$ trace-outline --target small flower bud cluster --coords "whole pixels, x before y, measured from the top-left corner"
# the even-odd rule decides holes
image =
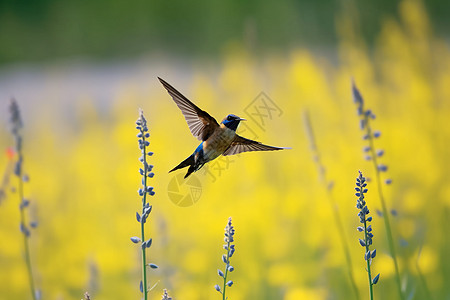
[[[31,230],[29,229],[34,229],[38,227],[38,222],[36,221],[32,221],[28,223],[28,225],[21,221],[20,226],[20,230],[26,237],[30,237],[31,233]],[[22,201],[19,206],[20,210],[25,212],[25,210],[29,207],[30,203],[30,201],[26,199],[22,199]]]
[[[369,248],[373,242],[373,238],[372,225],[367,225],[372,221],[372,217],[367,217],[370,212],[368,207],[365,201],[365,195],[368,191],[367,186],[366,179],[359,171],[359,176],[356,180],[356,191],[355,195],[358,197],[357,202],[356,208],[359,209],[358,216],[362,225],[357,227],[358,232],[364,232],[364,239],[359,239],[359,242],[362,247],[365,247],[365,251],[364,258],[368,263],[369,280],[370,280],[372,284],[377,284],[379,277],[380,273],[371,281],[370,275],[370,267],[372,260],[376,255],[376,249],[370,251]]]
[[[163,292],[162,300],[172,300],[172,299],[171,296],[170,298],[166,289],[164,289]]]
[[[234,272],[234,267],[230,265],[230,259],[235,252],[235,245],[233,244],[234,240],[234,236],[235,230],[232,224],[232,218],[230,217],[227,224],[225,228],[225,235],[224,239],[225,243],[223,247],[227,253],[222,255],[222,260],[225,265],[225,272],[219,269],[218,271],[218,275],[223,278],[223,290],[217,283],[214,288],[225,297],[225,291],[227,286],[230,287],[235,283],[231,280],[227,281],[228,272]]]
[[[19,107],[15,99],[11,99],[10,105],[9,107],[10,117],[11,129],[11,133],[15,136],[19,135],[19,132],[23,125]]]
[[[22,137],[20,132],[23,127],[23,124],[19,107],[15,99],[11,99],[9,108],[10,116],[11,132],[15,140],[15,149],[18,154],[18,157],[14,167],[14,174],[20,177],[22,173],[23,158],[22,151]]]
[[[142,187],[138,191],[139,196],[143,197],[146,193],[151,196],[155,196],[154,188],[150,186],[146,186],[146,178],[153,178],[155,174],[152,172],[154,166],[147,163],[146,156],[152,156],[154,152],[146,152],[147,148],[150,144],[148,140],[147,140],[150,136],[147,125],[147,121],[144,116],[142,111],[140,111],[140,116],[136,123],[136,129],[140,131],[137,136],[138,138],[139,148],[142,152],[142,156],[139,159],[143,166],[143,168],[140,168],[139,171],[140,175],[143,176],[141,181]]]
[[[373,160],[376,165],[379,172],[385,172],[388,170],[388,166],[378,163],[378,159],[380,159],[384,154],[384,149],[375,150],[373,140],[381,136],[381,131],[373,131],[372,133],[372,128],[370,126],[370,120],[377,118],[370,109],[364,109],[364,101],[362,97],[360,92],[356,86],[354,82],[352,82],[352,93],[353,99],[357,107],[357,112],[360,119],[360,128],[364,131],[363,140],[367,140],[368,145],[363,148],[363,152],[365,153],[365,160]],[[386,184],[391,184],[392,180],[387,178],[385,181]]]

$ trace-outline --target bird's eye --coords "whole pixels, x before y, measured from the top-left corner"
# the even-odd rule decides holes
[[[232,120],[232,116],[228,116],[227,119],[229,121],[231,121]]]

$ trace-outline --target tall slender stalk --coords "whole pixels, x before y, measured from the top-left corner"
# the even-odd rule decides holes
[[[17,102],[12,98],[9,109],[10,111],[10,120],[12,127],[12,131],[15,141],[15,147],[17,155],[17,160],[14,172],[18,179],[18,190],[20,213],[20,229],[23,235],[24,251],[25,260],[28,276],[29,285],[33,300],[37,300],[37,295],[33,275],[29,243],[30,230],[27,224],[25,209],[29,206],[29,201],[24,198],[24,183],[23,164],[22,137],[20,132],[23,126],[19,108]]]
[[[350,282],[356,299],[360,299],[358,288],[355,281],[353,272],[353,268],[352,263],[348,241],[346,236],[343,224],[342,219],[339,213],[339,208],[337,203],[333,197],[332,192],[332,182],[326,180],[326,169],[321,160],[321,156],[317,146],[315,136],[313,130],[309,114],[306,110],[303,115],[305,127],[307,134],[309,139],[310,145],[318,171],[319,176],[319,180],[325,191],[326,191],[328,200],[333,213],[333,218],[335,222],[338,234],[345,257],[347,266],[347,270]]]
[[[401,288],[401,283],[397,258],[394,240],[390,223],[389,216],[382,189],[382,184],[379,165],[377,159],[377,154],[375,150],[374,141],[374,136],[371,129],[369,122],[370,122],[369,116],[365,114],[364,119],[366,123],[366,130],[369,143],[370,153],[371,158],[375,171],[375,175],[377,186],[378,193],[380,200],[382,208],[384,224],[385,225],[390,252],[393,259],[396,277],[398,291],[401,299],[404,299],[403,294]]]
[[[21,205],[20,214],[20,218],[21,230],[23,234],[24,250],[25,254],[25,260],[27,269],[28,277],[29,284],[33,300],[37,300],[35,287],[32,269],[31,258],[29,247],[29,234],[30,236],[29,230],[26,226],[26,218],[25,211],[23,205]],[[24,198],[22,173],[20,172],[18,175],[18,182],[19,180],[18,190],[19,198],[21,203],[24,203]],[[19,153],[19,158],[21,155]]]
[[[148,293],[147,282],[147,273],[146,258],[146,254],[145,247],[141,247],[142,249],[142,282],[143,284],[142,291],[140,291],[144,293],[144,299],[147,300]],[[142,224],[141,229],[141,240],[145,240],[145,234],[144,227]]]
[[[386,166],[378,163],[377,157],[383,156],[384,151],[375,151],[374,138],[380,137],[380,131],[373,132],[370,123],[371,119],[375,119],[375,116],[370,109],[364,109],[364,102],[362,97],[353,80],[352,83],[352,91],[353,99],[357,106],[358,114],[360,117],[361,129],[365,131],[364,139],[368,140],[369,146],[365,149],[371,154],[366,158],[372,160],[375,171],[375,175],[378,192],[382,208],[384,222],[390,253],[393,259],[397,288],[401,300],[405,298],[404,297],[401,286],[401,282],[394,240],[388,212],[382,188],[382,184],[380,172],[388,170]],[[388,179],[387,183],[391,183]]]
[[[144,299],[147,300],[148,291],[147,286],[147,279],[146,252],[146,248],[143,244],[141,248],[142,254],[142,279],[143,285]],[[143,164],[144,166],[144,173],[146,173],[146,168],[147,164],[146,157],[145,134],[142,138],[144,147],[142,149],[142,153],[144,160]],[[141,241],[145,241],[145,229],[144,227],[145,223],[141,221],[140,223],[141,225]],[[142,208],[144,209],[147,203],[146,197],[147,193],[145,192],[142,198]],[[145,174],[143,177],[143,187],[144,191],[148,190],[147,189],[147,177]]]
[[[373,300],[373,287],[371,271],[371,264],[370,259],[368,259],[366,260],[367,264],[367,268],[369,285],[369,296],[371,300]],[[365,219],[364,222],[364,227],[365,245],[366,253],[371,251],[369,249],[369,244],[367,228],[367,223]]]
[[[424,276],[419,263],[420,258],[422,249],[422,246],[420,246],[419,252],[416,261],[416,267],[419,277],[420,280],[423,286],[427,299],[432,300],[433,298],[427,284],[425,276]]]
[[[139,134],[137,135],[140,149],[142,154],[140,160],[143,166],[139,171],[142,177],[141,183],[141,187],[138,191],[138,195],[142,197],[142,209],[141,214],[136,213],[136,218],[140,225],[141,232],[140,237],[131,237],[131,241],[136,244],[140,243],[141,247],[142,267],[142,279],[140,283],[140,290],[143,294],[145,300],[148,300],[148,295],[147,266],[154,269],[159,267],[154,264],[147,264],[146,249],[152,245],[152,238],[146,240],[145,235],[145,223],[153,207],[147,202],[147,194],[153,196],[155,193],[152,187],[147,185],[147,179],[153,177],[154,173],[152,172],[153,166],[148,164],[147,157],[153,155],[152,151],[147,153],[147,147],[149,146],[149,142],[147,139],[151,136],[148,132],[147,122],[143,114],[142,110],[140,110],[140,114],[136,123]]]
[[[235,245],[231,243],[233,243],[235,230],[232,224],[232,218],[230,217],[227,224],[225,228],[225,236],[224,240],[226,244],[222,247],[226,250],[226,254],[222,254],[222,260],[225,265],[225,272],[218,270],[218,275],[223,278],[223,285],[222,289],[218,284],[215,285],[215,289],[222,294],[222,299],[225,300],[229,298],[226,295],[226,286],[230,287],[233,285],[233,281],[229,280],[227,282],[227,277],[229,272],[233,272],[235,268],[230,265],[230,259],[233,255],[235,251]]]
[[[226,287],[228,271],[229,264],[230,252],[230,241],[228,241],[227,244],[226,248],[227,250],[226,259],[227,263],[226,264],[225,273],[223,279],[223,291],[222,296],[223,294],[223,300],[227,299],[226,295]]]
[[[360,171],[356,183],[356,196],[358,197],[356,206],[359,211],[358,215],[360,222],[364,226],[360,226],[356,229],[360,232],[364,231],[364,240],[359,240],[361,246],[365,248],[364,260],[365,258],[367,266],[366,269],[368,273],[369,289],[369,299],[373,300],[373,285],[377,283],[379,279],[380,273],[374,278],[372,280],[372,275],[371,264],[376,255],[376,250],[370,251],[369,247],[372,245],[373,234],[371,225],[367,225],[372,221],[372,217],[367,217],[370,212],[365,200],[365,193],[368,192],[366,180]]]

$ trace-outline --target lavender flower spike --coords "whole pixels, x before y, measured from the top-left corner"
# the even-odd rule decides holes
[[[368,273],[369,287],[369,291],[370,299],[373,300],[373,285],[377,283],[379,279],[380,273],[372,280],[371,268],[373,257],[374,259],[376,255],[376,251],[375,249],[371,251],[369,249],[373,242],[373,234],[372,225],[368,225],[372,221],[372,217],[367,217],[370,212],[365,200],[365,195],[368,191],[365,176],[364,178],[362,174],[359,170],[359,175],[356,180],[356,192],[355,194],[358,198],[356,207],[359,211],[358,215],[359,221],[362,225],[357,227],[358,232],[364,232],[364,239],[359,239],[359,244],[365,248],[364,257],[367,263],[366,269]]]
[[[223,300],[228,299],[225,295],[226,291],[226,287],[231,287],[234,282],[230,280],[227,281],[227,277],[229,272],[234,272],[234,267],[230,265],[230,259],[233,255],[235,251],[235,245],[233,244],[234,240],[234,236],[235,230],[232,224],[232,218],[230,217],[227,224],[225,228],[225,236],[224,240],[226,244],[223,246],[227,253],[222,256],[222,260],[226,266],[224,273],[222,270],[218,270],[218,274],[223,280],[223,285],[222,289],[217,283],[214,288],[223,295]]]

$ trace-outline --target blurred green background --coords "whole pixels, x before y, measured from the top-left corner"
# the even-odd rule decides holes
[[[148,1],[144,0],[126,1],[117,0],[71,1],[43,0],[39,1],[13,0],[1,0],[0,5],[0,63],[19,61],[52,60],[56,58],[79,57],[94,57],[98,59],[107,59],[137,55],[160,51],[178,55],[200,57],[215,57],[226,52],[229,46],[237,43],[250,47],[253,54],[270,53],[274,51],[283,52],[294,47],[305,46],[323,49],[336,46],[338,39],[336,20],[336,14],[344,14],[350,17],[355,17],[354,12],[358,11],[358,27],[367,43],[372,45],[386,18],[399,19],[397,7],[400,2],[386,0],[372,1],[334,0],[300,1],[289,0],[277,1],[204,1],[200,0],[188,1],[177,0],[167,1]],[[450,5],[448,1],[433,0],[424,2],[424,7],[430,14],[431,25],[436,29],[437,33],[448,37],[449,22],[448,13]]]
[[[0,299],[30,299],[19,226],[17,179],[10,173],[15,159],[7,149],[13,145],[7,108],[11,97],[18,99],[24,121],[24,167],[31,180],[25,186],[25,197],[31,200],[28,219],[40,222],[29,240],[36,284],[45,299],[79,299],[88,290],[94,299],[139,299],[140,252],[128,238],[140,234],[134,213],[139,210],[139,152],[134,124],[140,107],[148,118],[156,177],[151,180],[157,195],[150,199],[154,207],[146,230],[153,240],[148,259],[161,267],[149,274],[151,285],[158,283],[149,298],[158,300],[165,287],[175,299],[221,299],[213,286],[221,281],[216,272],[221,266],[223,231],[229,216],[234,217],[236,248],[229,299],[367,299],[368,287],[360,237],[354,188],[358,170],[374,179],[373,165],[364,159],[362,134],[351,93],[351,77],[357,84],[368,106],[377,116],[372,125],[383,133],[375,144],[387,153],[380,160],[389,167],[382,179],[392,178],[392,185],[383,185],[397,248],[402,290],[406,299],[450,299],[447,284],[450,280],[450,245],[448,234],[450,207],[450,125],[450,94],[449,1],[391,1],[174,1],[0,1],[0,169],[5,197],[0,200]],[[160,76],[219,121],[231,112],[249,120],[238,129],[242,135],[274,146],[287,146],[293,149],[275,153],[245,153],[230,160],[218,160],[193,175],[196,184],[180,184],[175,177],[185,172],[166,173],[193,151],[199,142],[191,135],[183,117],[156,77]],[[375,288],[375,299],[398,299],[394,270],[382,218],[375,213],[382,208],[373,180],[366,199],[374,217],[374,246],[378,252],[372,266],[382,276]],[[334,181],[331,204],[324,186],[319,180],[302,115],[308,110],[328,181]],[[261,91],[275,104],[277,113],[265,118],[263,123],[251,113],[261,104]],[[355,297],[348,276],[349,267],[339,237],[346,237],[359,297]],[[199,197],[195,203],[173,201],[172,193]],[[342,218],[343,230],[335,227],[335,209]]]

